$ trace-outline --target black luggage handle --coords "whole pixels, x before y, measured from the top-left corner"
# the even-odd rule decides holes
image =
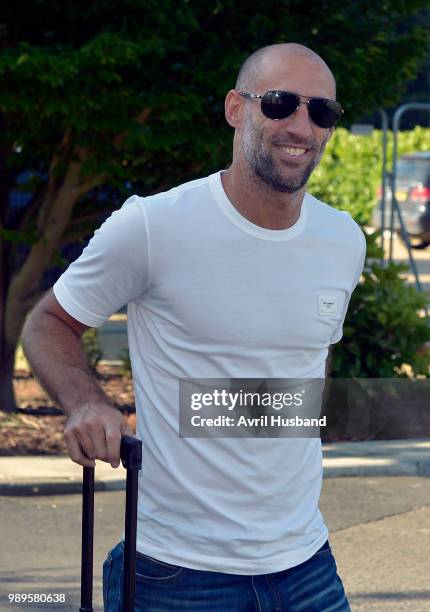
[[[127,470],[126,491],[124,561],[123,592],[124,612],[133,612],[134,608],[135,584],[137,514],[138,486],[138,472],[141,468],[142,460],[142,441],[132,436],[123,435],[121,439],[120,456],[123,466]],[[83,466],[82,537],[81,582],[81,603],[80,612],[93,612],[92,601],[93,573],[94,506],[94,467]]]

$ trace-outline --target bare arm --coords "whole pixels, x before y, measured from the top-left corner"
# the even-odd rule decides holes
[[[51,289],[36,306],[25,324],[22,336],[23,350],[35,374],[48,394],[63,410],[68,416],[64,432],[65,441],[71,459],[81,465],[94,466],[94,458],[110,462],[115,468],[119,463],[120,440],[123,433],[134,435],[134,433],[106,395],[89,369],[81,338],[85,330],[89,328],[72,317],[61,307]]]

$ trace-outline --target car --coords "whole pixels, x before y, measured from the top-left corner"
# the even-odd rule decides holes
[[[424,248],[430,245],[430,151],[404,154],[397,162],[396,196],[411,246],[415,248]],[[373,212],[372,224],[375,229],[381,229],[381,204],[382,190],[381,186],[378,190],[378,202]],[[386,191],[385,211],[384,218],[384,229],[390,229],[391,199],[392,193],[390,188],[387,184]],[[400,234],[400,223],[396,212],[394,222],[394,230]]]

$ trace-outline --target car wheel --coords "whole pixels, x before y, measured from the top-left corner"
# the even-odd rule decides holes
[[[420,239],[409,238],[411,246],[412,249],[419,250],[425,249],[426,247],[430,245],[430,241],[424,241]]]
[[[408,236],[410,245],[412,249],[419,250],[420,250],[424,249],[430,245],[430,241],[422,240],[421,238],[417,238],[410,236]],[[399,232],[399,236],[406,247],[406,242],[401,232]]]

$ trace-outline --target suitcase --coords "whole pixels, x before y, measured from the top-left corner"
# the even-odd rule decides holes
[[[134,612],[136,549],[137,512],[138,488],[138,472],[141,468],[142,458],[142,441],[132,436],[123,435],[121,439],[120,456],[123,466],[127,470],[126,483],[125,535],[124,550],[123,597],[124,604],[123,612]],[[82,535],[81,586],[81,603],[80,612],[93,612],[92,601],[93,579],[93,546],[94,524],[94,467],[83,466]]]

